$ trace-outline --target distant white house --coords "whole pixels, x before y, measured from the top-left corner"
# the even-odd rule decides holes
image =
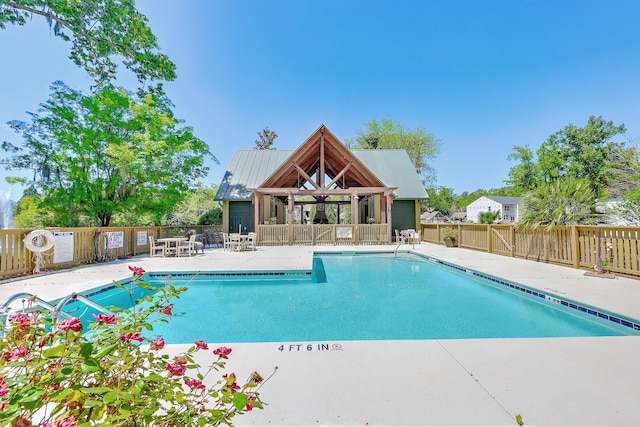
[[[490,212],[501,211],[498,220],[500,221],[513,223],[519,219],[519,210],[522,199],[521,197],[493,196],[483,196],[468,205],[466,209],[467,213],[467,221],[477,223],[479,222],[479,214],[483,212]]]

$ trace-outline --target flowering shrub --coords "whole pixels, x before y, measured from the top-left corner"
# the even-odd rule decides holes
[[[186,290],[167,284],[154,296],[145,297],[148,305],[120,311],[116,314],[97,314],[84,335],[81,321],[76,318],[65,319],[53,326],[48,314],[25,307],[25,312],[12,314],[0,327],[0,424],[23,427],[34,426],[48,427],[123,426],[197,426],[230,424],[234,416],[262,406],[258,391],[264,379],[254,371],[243,385],[238,385],[235,374],[225,374],[212,385],[206,385],[205,380],[212,372],[223,370],[232,349],[225,347],[210,350],[205,342],[198,340],[185,352],[173,357],[160,351],[166,346],[162,338],[145,338],[144,333],[152,330],[154,322],[166,322],[172,314],[170,300]],[[194,352],[211,351],[211,364],[204,369],[194,361]],[[144,269],[129,267],[133,273],[132,286],[151,287],[142,280]]]
[[[613,263],[613,246],[611,242],[605,242],[605,250],[603,255],[600,261],[600,267],[598,264],[594,264],[593,267],[594,271],[598,272],[601,268],[602,271],[608,271],[610,267]],[[597,251],[594,251],[594,253],[597,257]]]

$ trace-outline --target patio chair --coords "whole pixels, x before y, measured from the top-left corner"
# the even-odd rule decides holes
[[[245,248],[243,248],[243,244],[240,233],[230,233],[229,236],[229,246],[231,251],[241,251]]]
[[[226,249],[231,250],[231,243],[230,238],[228,233],[223,233],[223,250],[225,251],[228,250]]]
[[[152,257],[156,256],[159,251],[163,257],[166,255],[166,246],[165,244],[157,243],[155,242],[155,238],[152,236],[148,236],[149,240],[149,253],[150,257]]]
[[[256,233],[254,232],[248,232],[247,237],[245,245],[245,249],[255,251],[256,249]]]
[[[210,242],[210,244],[215,244],[217,248],[218,247],[222,247],[224,242],[223,233],[221,232],[216,232],[212,233],[212,239]]]
[[[405,244],[403,235],[402,237],[398,229],[395,229],[396,243],[399,244]]]

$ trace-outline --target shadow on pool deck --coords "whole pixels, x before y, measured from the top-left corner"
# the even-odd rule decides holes
[[[241,377],[256,369],[266,377],[278,365],[278,372],[261,390],[263,399],[268,403],[264,411],[255,410],[234,420],[239,425],[516,425],[515,416],[520,413],[526,425],[635,426],[640,418],[640,366],[634,359],[640,352],[640,336],[624,337],[394,341],[354,341],[328,342],[330,350],[300,351],[308,348],[300,343],[218,343],[231,346],[233,350],[228,367]],[[0,299],[18,292],[31,292],[45,299],[52,299],[130,276],[127,265],[137,265],[148,271],[261,270],[311,269],[313,251],[394,250],[397,246],[361,247],[262,247],[254,252],[229,253],[215,248],[190,258],[160,258],[138,257],[0,283]],[[414,247],[417,252],[640,320],[640,281],[621,278],[609,280],[584,276],[583,271],[467,250],[420,243]],[[169,351],[178,352],[185,346],[173,345]],[[412,245],[403,245],[399,250],[412,250]]]

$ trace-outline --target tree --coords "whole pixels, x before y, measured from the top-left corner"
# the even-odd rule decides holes
[[[28,195],[23,195],[23,197],[17,202],[13,219],[13,228],[42,228],[55,225],[53,216],[41,207],[41,202],[39,197]]]
[[[622,199],[612,210],[611,214],[618,216],[622,220],[624,225],[635,226],[640,226],[640,187],[633,190],[630,190],[623,194]]]
[[[534,228],[544,225],[549,229],[557,225],[596,224],[595,205],[595,198],[587,179],[568,178],[558,179],[551,183],[541,185],[524,195],[521,214],[517,225]]]
[[[427,163],[427,159],[433,159],[439,152],[439,142],[432,133],[428,132],[424,127],[420,126],[413,130],[407,130],[401,123],[392,121],[388,119],[384,119],[380,122],[373,120],[364,124],[364,129],[357,130],[355,139],[346,138],[344,142],[348,148],[371,149],[402,149],[406,150],[417,172],[422,178],[425,184],[432,183],[435,179],[435,170]]]
[[[500,211],[498,210],[496,211],[490,212],[480,212],[478,216],[480,225],[481,224],[492,224],[496,222],[500,215]]]
[[[4,29],[7,24],[24,25],[32,20],[33,15],[44,17],[52,29],[54,35],[72,43],[70,58],[76,65],[85,69],[96,82],[112,81],[117,74],[117,65],[113,58],[121,60],[125,67],[135,73],[139,81],[154,80],[163,80],[170,81],[176,79],[175,66],[166,55],[159,53],[157,39],[148,26],[148,19],[136,10],[134,0],[55,1],[51,0],[2,0],[0,4],[0,28]]]
[[[209,212],[215,212],[219,211],[221,217],[222,210],[218,201],[213,201],[218,189],[218,184],[213,184],[209,187],[205,187],[202,183],[198,183],[194,190],[190,191],[186,198],[181,202],[175,205],[170,213],[167,214],[162,220],[162,225],[181,226],[186,226],[198,224],[203,216]]]
[[[278,136],[273,130],[269,129],[269,127],[265,127],[261,132],[258,132],[259,140],[255,140],[255,145],[254,149],[263,150],[267,149],[271,149],[274,141]]]
[[[612,197],[621,197],[625,194],[640,187],[640,154],[637,143],[636,146],[630,147],[613,146],[608,155],[609,161],[611,165],[610,172],[611,175],[606,190],[607,194]]]
[[[14,121],[9,123],[14,130],[22,134],[24,140],[21,148],[5,141],[1,148],[11,153],[10,157],[0,160],[8,169],[31,169],[36,171],[34,184],[42,194],[43,207],[57,214],[57,226],[74,225],[74,219],[84,216],[107,227],[113,216],[121,212],[152,215],[155,224],[180,201],[196,179],[204,176],[208,169],[204,165],[204,159],[208,157],[215,159],[204,142],[194,136],[191,128],[184,126],[174,117],[169,100],[158,91],[146,94],[142,99],[136,99],[122,89],[107,85],[91,95],[85,95],[69,88],[61,82],[53,84],[50,98],[28,122]]]
[[[507,158],[507,160],[514,160],[519,162],[518,164],[511,168],[508,174],[509,178],[505,182],[514,188],[514,195],[519,195],[527,191],[534,189],[538,183],[535,158],[534,154],[528,146],[513,146],[513,152]]]
[[[569,124],[564,129],[553,134],[541,146],[537,153],[539,173],[544,182],[551,182],[566,176],[581,179],[585,179],[594,198],[598,198],[603,190],[607,187],[611,177],[611,170],[616,166],[611,163],[610,155],[613,150],[621,148],[622,144],[610,142],[611,138],[626,131],[624,125],[614,125],[612,121],[606,121],[601,117],[590,116],[585,127],[581,128]]]
[[[426,189],[429,198],[423,202],[423,206],[439,212],[447,216],[451,214],[454,206],[454,196],[453,189],[448,187],[441,186],[437,187],[431,187]]]

